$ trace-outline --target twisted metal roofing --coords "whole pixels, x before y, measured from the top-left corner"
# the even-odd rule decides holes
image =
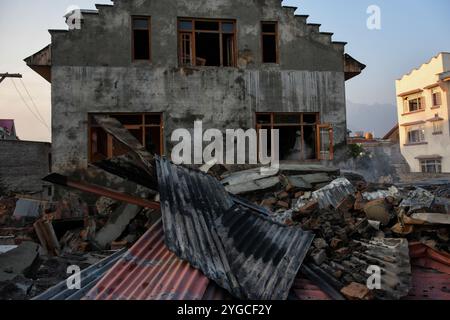
[[[310,232],[276,223],[247,206],[236,204],[220,183],[212,177],[201,172],[172,164],[167,159],[156,159],[157,169],[166,244],[171,251],[184,260],[189,261],[192,266],[201,270],[209,278],[239,299],[285,300],[314,237]]]
[[[168,250],[164,243],[164,233],[161,219],[146,232],[146,233],[117,263],[98,283],[86,296],[85,300],[201,300],[210,281],[198,270],[191,267],[188,262],[182,261],[173,253]]]

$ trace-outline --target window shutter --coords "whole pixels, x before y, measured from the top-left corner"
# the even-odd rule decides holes
[[[438,92],[436,94],[436,105],[439,106],[442,104],[441,98],[441,94],[442,93]]]
[[[426,109],[426,101],[425,97],[420,97],[421,102],[421,106],[420,109]]]

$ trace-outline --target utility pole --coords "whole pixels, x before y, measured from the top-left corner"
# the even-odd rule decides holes
[[[9,78],[22,78],[22,75],[20,74],[16,74],[2,73],[4,74],[0,74],[0,84],[4,79]]]

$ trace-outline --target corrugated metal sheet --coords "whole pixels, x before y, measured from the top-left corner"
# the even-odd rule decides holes
[[[292,291],[294,294],[293,300],[332,300],[324,291],[314,284],[311,281],[301,277],[295,279],[293,287],[292,286]]]
[[[210,280],[199,271],[193,268],[186,262],[181,260],[164,245],[164,230],[160,219],[117,263],[86,296],[86,300],[202,300]]]
[[[442,273],[434,270],[417,267],[413,267],[412,272],[413,277],[412,284],[412,288],[409,294],[404,300],[450,300],[450,278],[448,274]]]
[[[80,275],[81,281],[81,287],[79,290],[73,289],[68,289],[66,280],[63,281],[39,295],[33,298],[32,300],[79,300],[90,290],[94,287],[101,278],[125,253],[127,249],[122,249],[108,257],[82,271]]]
[[[289,291],[314,237],[312,233],[303,231],[299,228],[289,227],[275,222],[247,207],[234,202],[219,181],[202,172],[175,165],[164,159],[157,159],[157,168],[166,243],[170,250],[183,259],[190,262],[192,266],[201,270],[209,278],[228,291],[235,297],[243,299],[282,300],[288,297]]]

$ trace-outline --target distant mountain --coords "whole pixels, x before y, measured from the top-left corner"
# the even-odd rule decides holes
[[[347,123],[348,127],[353,133],[357,131],[374,132],[376,137],[382,137],[391,130],[398,121],[397,116],[397,108],[395,105],[383,104],[366,104],[354,103],[350,101],[347,101]]]

